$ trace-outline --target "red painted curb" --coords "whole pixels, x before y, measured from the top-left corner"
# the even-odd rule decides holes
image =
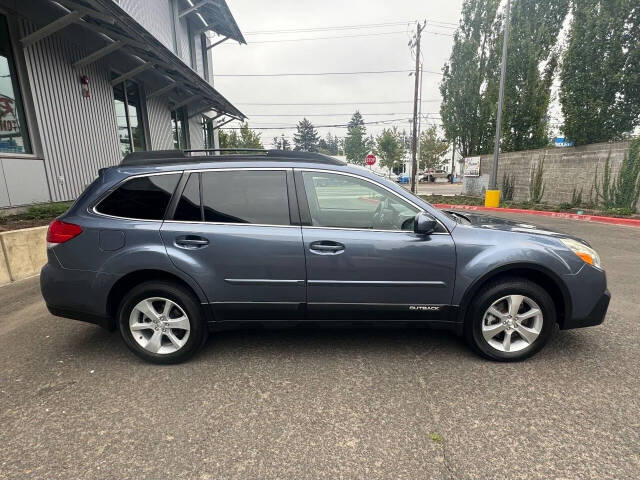
[[[438,208],[443,208],[455,210],[488,211],[508,213],[513,213],[560,218],[599,223],[640,227],[640,219],[635,219],[612,217],[567,213],[546,211],[522,209],[489,207],[464,205],[440,204],[432,204]]]

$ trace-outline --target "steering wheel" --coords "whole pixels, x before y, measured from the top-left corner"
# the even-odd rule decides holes
[[[385,198],[383,201],[379,202],[377,207],[374,213],[372,223],[372,228],[374,228],[383,225],[385,213],[384,215],[385,210],[389,209],[390,205],[389,199]]]

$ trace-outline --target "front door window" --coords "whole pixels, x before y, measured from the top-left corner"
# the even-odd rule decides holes
[[[413,230],[413,219],[419,210],[398,196],[371,182],[352,176],[325,172],[305,171],[303,177],[313,226],[320,227],[386,230]]]

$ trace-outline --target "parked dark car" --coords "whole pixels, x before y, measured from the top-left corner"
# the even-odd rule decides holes
[[[563,329],[599,325],[604,319],[610,298],[598,255],[585,241],[527,225],[483,216],[441,211],[392,182],[363,169],[320,154],[273,151],[249,154],[192,156],[188,152],[170,151],[129,154],[119,166],[101,170],[98,177],[66,213],[51,224],[48,233],[48,261],[41,273],[41,290],[51,314],[87,321],[111,329],[118,328],[127,346],[137,355],[152,362],[171,363],[187,359],[196,352],[213,329],[236,322],[277,320],[297,322],[370,321],[422,322],[461,333],[476,352],[500,361],[520,360],[538,352],[549,339],[557,323]]]

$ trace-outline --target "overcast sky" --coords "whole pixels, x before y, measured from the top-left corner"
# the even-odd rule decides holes
[[[316,125],[346,124],[356,108],[360,110],[366,122],[397,119],[397,127],[409,129],[408,120],[411,116],[414,80],[407,72],[363,75],[252,77],[227,77],[223,75],[307,72],[338,72],[394,70],[411,70],[415,66],[408,43],[415,30],[415,21],[426,19],[428,23],[423,36],[423,114],[439,111],[440,96],[438,86],[442,76],[425,71],[440,72],[451,51],[453,31],[459,20],[462,0],[321,0],[226,0],[247,41],[247,46],[229,41],[213,48],[213,64],[216,88],[249,117],[251,127],[279,127],[273,130],[261,130],[264,146],[270,146],[272,137],[283,134],[290,139],[294,130],[280,127],[295,125],[304,115]],[[341,105],[249,105],[253,103],[332,103],[346,103]],[[323,137],[328,132],[343,136],[346,128],[317,128]],[[343,28],[328,31],[324,28],[364,25],[387,24],[365,28]],[[367,125],[368,132],[376,134],[386,125]],[[407,102],[369,105],[365,102],[402,102]],[[439,122],[437,115],[429,115],[432,119],[425,123]],[[308,30],[293,32],[272,32],[283,30]],[[343,37],[323,39],[317,37]]]

